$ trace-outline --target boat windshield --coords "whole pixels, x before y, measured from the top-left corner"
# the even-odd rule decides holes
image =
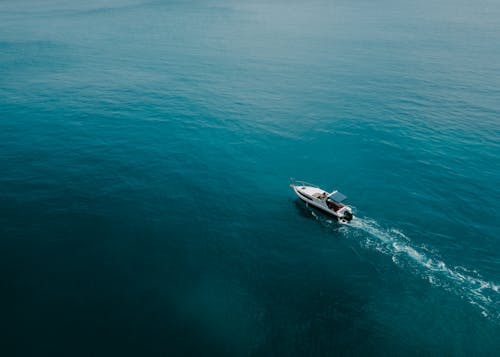
[[[334,191],[328,195],[328,199],[329,198],[337,202],[341,202],[348,198],[343,194],[337,191]]]

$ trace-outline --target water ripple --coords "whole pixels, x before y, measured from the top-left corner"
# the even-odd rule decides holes
[[[416,242],[396,228],[385,228],[373,219],[364,217],[354,219],[349,225],[345,225],[338,229],[345,237],[357,239],[364,248],[371,249],[391,257],[392,262],[401,268],[406,269],[429,282],[433,286],[441,288],[458,296],[478,308],[483,316],[495,322],[500,323],[500,284],[486,279],[476,270],[459,266],[450,266],[441,258],[436,250]],[[312,215],[324,226],[337,226],[337,223],[325,218],[311,211]]]

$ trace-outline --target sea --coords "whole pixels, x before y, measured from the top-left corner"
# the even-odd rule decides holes
[[[335,356],[391,355],[499,356],[500,349],[500,4],[497,0],[308,0],[87,0],[1,0],[0,11],[0,355],[4,356]],[[343,225],[299,202],[289,185],[290,178],[311,182],[329,191],[336,189],[345,194],[356,216],[352,223]]]

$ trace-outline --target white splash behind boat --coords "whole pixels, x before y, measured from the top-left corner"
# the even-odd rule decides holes
[[[347,197],[338,191],[328,192],[323,190],[315,185],[302,181],[296,181],[292,179],[292,183],[290,185],[301,200],[307,204],[312,206],[320,210],[325,213],[330,215],[337,219],[341,223],[346,223],[352,220],[354,216],[350,207],[342,203]]]

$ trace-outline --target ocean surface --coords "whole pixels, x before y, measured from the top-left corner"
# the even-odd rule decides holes
[[[6,0],[0,1],[0,355],[5,356],[203,356],[460,355],[499,355],[500,346],[500,3],[496,0],[418,1],[296,0],[116,1]],[[327,190],[338,189],[347,195],[357,217],[350,225],[341,225],[299,203],[289,185],[289,177],[312,182]]]

